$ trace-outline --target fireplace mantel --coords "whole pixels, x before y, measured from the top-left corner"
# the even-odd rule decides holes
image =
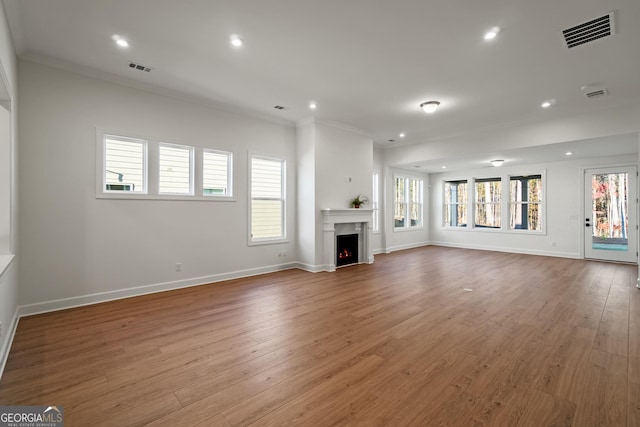
[[[354,231],[358,233],[360,246],[358,263],[373,263],[374,259],[371,246],[372,234],[372,209],[335,209],[327,208],[321,210],[323,221],[323,258],[324,270],[331,272],[336,270],[336,224],[353,224]]]

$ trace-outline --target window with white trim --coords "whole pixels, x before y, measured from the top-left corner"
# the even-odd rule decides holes
[[[403,229],[420,228],[423,224],[423,180],[418,178],[397,176],[394,179],[394,229]]]
[[[186,195],[193,195],[193,171],[192,167],[193,161],[193,147],[162,143],[159,146],[159,194]]]
[[[372,182],[372,222],[373,220],[372,228],[373,232],[379,232],[379,175],[378,171],[373,173]]]
[[[501,185],[502,183],[501,178],[488,178],[484,179],[475,179],[475,210],[474,219],[476,228],[501,228]]]
[[[444,226],[451,227],[467,227],[468,220],[467,219],[468,189],[468,184],[467,180],[460,180],[458,181],[448,181],[444,182],[444,213],[443,211]]]
[[[270,158],[257,156],[251,156],[250,160],[251,186],[250,193],[251,197],[250,208],[250,234],[252,243],[267,242],[284,239],[286,235],[285,224],[285,161],[281,159]]]
[[[208,148],[165,142],[137,137],[123,136],[108,132],[98,131],[96,144],[96,197],[101,198],[224,201],[235,201],[232,194],[233,160],[232,153]]]
[[[213,150],[203,149],[203,196],[215,196],[228,197],[232,196],[232,189],[231,185],[232,179],[232,153]]]
[[[147,157],[147,140],[130,138],[112,135],[104,135],[104,143],[103,192],[130,192],[144,194],[147,192],[147,167],[146,163]]]
[[[509,178],[510,186],[510,204],[509,219],[510,229],[515,230],[542,231],[542,202],[543,198],[542,175],[530,175],[528,176],[512,176]]]

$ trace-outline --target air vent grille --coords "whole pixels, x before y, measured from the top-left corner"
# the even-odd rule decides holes
[[[612,35],[615,31],[614,20],[614,13],[612,12],[608,14],[590,21],[565,30],[563,32],[564,39],[568,48],[572,48],[584,44],[594,41],[598,39]]]
[[[601,90],[597,90],[585,93],[586,97],[589,98],[594,98],[598,97],[605,96],[607,93],[606,89],[599,89]]]
[[[151,71],[151,68],[147,67],[143,65],[138,64],[131,62],[128,65],[129,67],[140,71],[149,72]]]

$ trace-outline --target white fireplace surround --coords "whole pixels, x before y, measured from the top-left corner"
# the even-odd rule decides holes
[[[336,236],[346,234],[358,234],[358,263],[373,263],[374,259],[371,246],[372,234],[372,215],[373,211],[370,209],[336,209],[326,208],[321,210],[323,219],[323,263],[324,271],[332,272],[336,270]]]

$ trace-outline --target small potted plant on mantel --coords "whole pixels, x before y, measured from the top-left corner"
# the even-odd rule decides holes
[[[367,197],[362,195],[359,195],[352,199],[350,203],[352,208],[359,208],[364,204],[368,203],[368,199]]]

